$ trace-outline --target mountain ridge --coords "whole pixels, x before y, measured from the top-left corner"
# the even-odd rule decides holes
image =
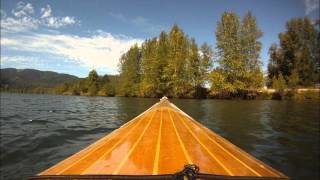
[[[0,71],[0,78],[1,88],[33,88],[38,87],[47,88],[51,88],[59,84],[64,83],[70,83],[80,79],[82,79],[78,77],[73,75],[63,73],[59,73],[52,71],[43,71],[35,69],[26,69],[6,68],[1,68]]]

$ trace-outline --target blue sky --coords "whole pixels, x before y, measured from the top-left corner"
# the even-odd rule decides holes
[[[206,42],[215,48],[215,31],[217,23],[224,11],[234,11],[242,17],[249,9],[256,16],[259,28],[265,33],[260,40],[263,45],[261,56],[264,71],[268,62],[268,49],[273,42],[278,42],[278,34],[285,30],[285,22],[292,18],[307,16],[314,19],[319,17],[319,0],[211,0],[191,1],[155,0],[92,0],[88,1],[82,0],[33,0],[27,1],[1,0],[1,68],[13,67],[18,68],[32,68],[42,70],[47,70],[76,75],[84,78],[93,67],[101,74],[118,74],[117,65],[120,56],[136,43],[140,43],[147,38],[151,38],[157,36],[161,30],[169,31],[174,23],[178,24],[190,37],[194,37],[199,44]]]

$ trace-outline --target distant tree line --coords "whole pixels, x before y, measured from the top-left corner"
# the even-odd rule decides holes
[[[206,93],[205,85],[212,63],[211,61],[213,53],[210,47],[205,43],[199,47],[193,38],[190,39],[177,25],[174,25],[169,33],[162,31],[158,38],[148,39],[139,48],[136,44],[128,50],[120,59],[120,83],[119,92],[121,96],[127,96],[158,97],[164,95],[172,97],[203,97]]]
[[[262,32],[257,25],[256,19],[251,12],[246,13],[242,20],[240,18],[236,13],[230,12],[224,12],[217,26],[216,35],[216,44],[217,56],[216,60],[217,66],[210,74],[209,79],[211,86],[211,93],[222,93],[228,96],[246,93],[249,91],[255,91],[263,86],[263,73],[261,69],[262,63],[259,57],[262,45],[258,39],[262,36]]]
[[[270,58],[268,66],[268,80],[267,85],[277,89],[282,90],[288,87],[293,89],[299,87],[314,87],[315,84],[319,83],[320,77],[320,43],[319,20],[314,22],[308,18],[296,18],[298,19],[293,19],[287,22],[286,27],[286,31],[279,34],[279,45],[275,44],[272,44],[269,50]]]
[[[262,32],[258,29],[255,17],[249,12],[241,19],[236,13],[230,12],[225,12],[218,23],[216,34],[217,45],[216,46],[217,52],[214,59],[213,49],[205,43],[199,47],[193,37],[191,39],[176,25],[173,26],[170,32],[161,32],[158,38],[149,39],[144,42],[140,48],[136,44],[126,53],[120,58],[120,95],[127,96],[139,96],[156,97],[164,95],[171,97],[189,97],[198,98],[205,97],[209,94],[213,95],[221,93],[225,93],[229,96],[238,94],[250,90],[255,90],[263,86],[263,74],[261,68],[261,63],[259,56],[261,48],[261,43],[257,40],[262,36]]]
[[[260,55],[262,45],[259,39],[264,34],[258,27],[256,19],[249,10],[242,19],[235,12],[224,12],[219,20],[215,34],[216,38],[215,52],[206,42],[199,47],[194,38],[189,38],[179,26],[175,24],[169,32],[162,31],[157,37],[144,41],[140,47],[136,44],[120,57],[119,68],[120,74],[111,83],[107,75],[100,77],[93,69],[87,78],[71,85],[60,85],[56,90],[61,93],[67,91],[72,94],[118,96],[159,97],[165,95],[171,97],[202,98],[210,96],[228,97],[241,96],[254,92],[266,85],[280,91],[287,88],[310,87],[319,83],[320,60],[319,55],[319,43],[320,39],[319,28],[319,21],[313,22],[308,18],[293,19],[287,22],[286,31],[279,34],[280,45],[272,44],[269,51],[270,59],[268,66],[268,75],[264,77]]]
[[[106,75],[102,76],[98,76],[97,72],[95,70],[91,70],[87,78],[81,79],[73,83],[63,83],[59,85],[54,88],[54,92],[57,94],[75,95],[79,95],[96,96],[96,95],[103,96],[114,96],[116,95],[115,90],[117,83],[117,76],[110,76]]]
[[[259,40],[264,33],[259,29],[255,16],[249,11],[241,19],[235,12],[224,12],[217,24],[217,28],[215,32],[216,40],[215,51],[206,43],[198,45],[195,39],[188,37],[176,23],[169,32],[162,31],[159,36],[146,40],[140,45],[135,44],[121,56],[119,63],[119,75],[113,76],[99,76],[95,70],[91,71],[87,78],[81,79],[73,83],[62,83],[54,88],[54,93],[60,94],[114,96],[145,97],[158,97],[162,96],[191,98],[220,97],[242,97],[260,89],[265,85],[272,87],[279,91],[283,91],[288,88],[307,87],[314,87],[320,81],[320,52],[319,47],[320,43],[319,20],[315,22],[307,18],[299,18],[288,21],[286,25],[286,31],[279,34],[279,44],[272,44],[269,50],[270,58],[266,76],[264,77],[260,55],[262,45]]]

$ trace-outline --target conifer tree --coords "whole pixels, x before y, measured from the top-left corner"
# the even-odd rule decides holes
[[[208,76],[212,66],[213,51],[210,46],[206,43],[205,43],[201,45],[200,50],[201,53],[200,58],[200,71],[201,75],[200,82],[203,87],[204,85],[204,83],[208,80]]]
[[[156,97],[157,91],[160,81],[160,70],[159,72],[160,63],[158,59],[157,58],[157,40],[155,37],[154,39],[145,41],[142,46],[142,57],[141,68],[142,72],[141,89],[141,95],[143,96],[152,97]]]
[[[312,86],[317,83],[319,83],[320,73],[319,47],[320,43],[319,33],[319,29],[308,17],[302,18],[292,19],[287,22],[286,27],[286,31],[279,34],[279,47],[272,45],[269,50],[270,54],[270,61],[268,66],[268,70],[269,78],[280,73],[289,80],[292,73],[296,73],[294,71],[298,74],[299,80],[297,84],[303,86]]]
[[[299,75],[297,71],[295,70],[294,69],[291,73],[291,74],[288,78],[288,86],[293,89],[295,89],[297,86],[299,82]]]
[[[217,81],[219,85],[218,85],[211,81],[211,85],[216,87],[212,87],[212,89],[220,89],[222,92],[227,90],[233,93],[238,93],[244,90],[255,90],[262,87],[263,83],[263,74],[261,68],[261,63],[259,55],[261,50],[261,44],[258,39],[262,36],[262,33],[257,26],[256,18],[249,11],[240,22],[240,16],[233,12],[224,12],[217,26],[216,37],[217,58],[218,66],[214,72],[210,75],[210,79]],[[226,87],[221,87],[222,83]]]
[[[123,55],[120,59],[120,77],[121,81],[120,88],[120,94],[126,96],[137,96],[139,93],[139,88],[141,76],[141,51],[136,43],[134,46],[130,48],[128,52]]]
[[[167,67],[168,63],[168,50],[169,52],[168,45],[168,36],[166,32],[164,31],[162,31],[159,36],[157,52],[157,59],[159,62],[159,79],[158,92],[160,96],[167,95],[168,95],[168,89],[167,85],[169,77],[165,72],[165,68]]]
[[[178,26],[174,25],[168,34],[164,31],[160,33],[159,37],[147,40],[139,47],[136,45],[130,48],[131,49],[121,57],[119,65],[120,73],[120,95],[129,96],[135,96],[158,97],[164,95],[174,97],[190,97],[199,96],[204,97],[206,92],[204,87],[206,82],[208,79],[209,69],[211,68],[212,50],[207,44],[203,44],[200,49],[193,38],[191,41]]]
[[[188,56],[188,44],[189,46],[188,40],[185,35],[183,31],[176,25],[174,25],[171,30],[169,34],[169,44],[168,49],[169,47],[168,56],[168,65],[165,71],[166,71],[168,79],[168,86],[170,95],[174,96],[175,97],[181,97],[187,94],[191,89],[190,85],[188,82],[188,76],[186,72],[186,64],[187,66],[186,60]]]
[[[246,65],[244,59],[244,54],[242,54],[242,41],[240,32],[241,28],[241,25],[239,16],[233,12],[224,12],[222,16],[220,21],[218,22],[216,34],[216,41],[217,39],[216,45],[218,57],[218,63],[220,68],[220,72],[222,76],[224,76],[225,81],[233,87],[229,89],[241,90],[245,88],[245,84],[244,81],[246,73]],[[215,85],[214,83],[211,85]]]
[[[200,65],[201,63],[198,46],[197,45],[195,41],[196,40],[192,38],[191,40],[189,57],[188,58],[189,62],[188,66],[188,70],[187,70],[189,74],[188,74],[192,87],[194,87],[194,92],[196,89],[196,88],[201,86],[202,85],[202,81]]]
[[[263,86],[263,74],[261,68],[260,54],[262,45],[260,41],[257,40],[261,37],[262,37],[262,31],[258,29],[256,19],[252,14],[251,11],[247,12],[242,21],[241,28],[241,47],[244,60],[245,64],[245,88],[248,89],[257,89]]]

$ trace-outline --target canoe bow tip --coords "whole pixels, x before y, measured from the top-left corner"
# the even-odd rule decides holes
[[[167,97],[165,96],[163,96],[160,100],[160,102],[165,101],[169,101]]]
[[[171,107],[172,106],[170,101],[169,100],[166,96],[164,96],[159,100],[161,101],[157,104],[161,105],[158,107]]]
[[[172,172],[176,172],[183,164],[184,159],[191,163],[191,159],[199,159],[198,166],[190,164],[185,166],[183,170],[174,174],[183,179],[186,174],[193,176],[199,172],[199,168],[204,167],[206,173],[216,174],[228,176],[231,175],[244,176],[238,179],[277,179],[279,177],[284,180],[290,178],[275,170],[246,153],[225,139],[210,130],[199,123],[183,111],[178,108],[175,104],[171,103],[167,97],[163,96],[160,100],[142,113],[110,134],[93,144],[39,174],[37,179],[51,179],[46,177],[53,175],[58,177],[52,179],[60,179],[59,175],[63,176],[67,179],[79,179],[66,174],[72,172],[77,177],[83,177],[83,179],[114,179],[101,176],[100,172],[112,172],[114,167],[119,171],[123,166],[124,174],[136,174],[136,167],[148,167],[150,175],[155,172],[154,167],[156,167],[156,174],[160,175],[166,173],[167,170],[158,172],[158,167],[166,167]],[[141,154],[147,152],[155,147],[155,150],[149,153],[155,153],[145,156]],[[123,160],[115,162],[111,157],[118,157]],[[83,168],[87,173],[93,175],[80,175],[84,172]],[[148,161],[146,160],[151,160],[150,166],[146,166]],[[131,168],[131,163],[136,164],[135,168]],[[229,172],[228,167],[232,168],[233,172]],[[92,168],[91,167],[102,166],[98,169]],[[145,179],[143,178],[138,178],[130,177],[133,179]],[[135,143],[129,146],[128,142]],[[184,153],[178,156],[177,152]],[[247,178],[250,174],[254,177]],[[224,179],[236,179],[227,177]],[[107,165],[113,164],[112,168]],[[122,150],[122,146],[127,148]],[[189,154],[188,152],[198,152]],[[149,145],[151,141],[153,145]],[[169,162],[168,164],[162,162]],[[255,177],[257,175],[262,177]]]

